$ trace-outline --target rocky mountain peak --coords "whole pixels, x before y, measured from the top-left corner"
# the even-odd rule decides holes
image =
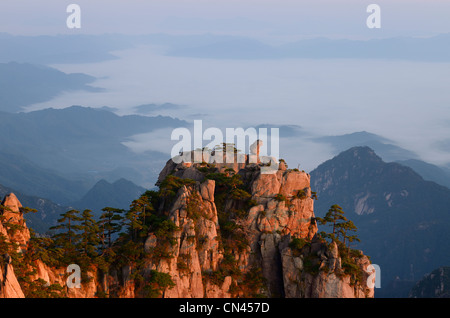
[[[6,195],[2,202],[2,205],[5,207],[9,208],[12,212],[17,213],[19,213],[22,206],[22,205],[14,193],[9,193],[11,194]]]
[[[360,252],[328,241],[319,234],[314,213],[314,197],[310,185],[310,174],[296,169],[288,169],[285,164],[280,163],[274,173],[266,174],[261,172],[265,166],[264,161],[217,164],[206,161],[199,163],[179,163],[169,160],[160,174],[158,182],[159,190],[144,193],[136,207],[147,202],[151,205],[151,215],[146,216],[149,228],[130,237],[139,238],[131,243],[142,248],[142,262],[125,264],[120,261],[106,272],[91,266],[89,270],[93,279],[80,290],[67,289],[66,294],[70,297],[93,297],[98,294],[107,294],[113,297],[149,297],[149,286],[156,276],[164,278],[167,285],[158,292],[150,288],[151,295],[168,298],[265,297],[373,297],[373,288],[367,286],[369,259]],[[64,284],[59,274],[66,269],[37,260],[35,279],[42,279],[50,284]],[[139,281],[131,277],[142,277]]]
[[[353,147],[347,150],[342,152],[333,158],[327,161],[319,166],[328,166],[332,164],[332,163],[336,164],[336,162],[340,162],[340,168],[345,167],[349,167],[356,168],[361,167],[361,162],[369,163],[375,166],[383,162],[383,161],[370,147],[364,146],[356,146],[358,147]]]
[[[23,216],[23,212],[21,211],[22,205],[14,193],[9,193],[11,194],[6,195],[2,202],[2,206],[0,208],[0,214],[3,220],[2,222],[4,226],[7,230],[12,227],[16,226],[18,228],[12,232],[9,236],[10,241],[18,243],[19,247],[19,251],[23,251],[26,247],[27,243],[30,238],[30,233]]]
[[[373,297],[373,290],[366,287],[365,282],[357,286],[345,281],[339,253],[317,236],[317,228],[314,212],[314,202],[310,185],[310,174],[296,169],[287,169],[284,162],[280,163],[276,172],[271,174],[261,174],[261,160],[256,164],[247,163],[229,165],[205,162],[199,163],[177,163],[170,159],[160,174],[158,184],[162,190],[167,187],[167,179],[176,180],[190,180],[189,185],[184,185],[179,189],[173,206],[170,210],[169,216],[182,230],[177,236],[181,239],[174,248],[174,252],[181,249],[184,244],[183,237],[197,237],[200,233],[210,241],[218,239],[223,243],[215,246],[209,252],[217,256],[215,263],[220,271],[222,259],[233,260],[235,266],[247,274],[257,269],[261,280],[266,283],[253,293],[274,297]],[[246,295],[241,278],[230,275],[220,286],[208,281],[205,293],[198,293],[209,298],[219,295],[230,297]],[[190,200],[194,200],[197,211],[209,211],[201,214],[215,216],[207,222],[208,226],[192,219],[188,213]],[[370,263],[367,258],[361,257],[358,262],[362,276],[368,277],[364,270]],[[214,193],[215,200],[206,200],[200,189],[204,187],[208,182],[209,194]],[[227,243],[241,241],[240,248],[232,244],[226,249],[217,248],[223,244],[224,237]],[[147,246],[158,247],[158,240],[150,235]],[[169,262],[157,265],[157,268],[175,268]],[[180,275],[175,269],[169,273],[175,278]],[[230,286],[240,286],[241,289],[230,292]],[[201,272],[191,272],[192,277],[202,276]],[[291,242],[304,242],[299,247]],[[174,291],[173,297],[183,296]],[[191,285],[201,285],[199,281],[195,284],[191,281]],[[227,227],[233,227],[231,234]],[[203,261],[199,258],[200,268]],[[312,259],[314,265],[310,266]]]
[[[362,157],[369,158],[373,158],[371,159],[375,161],[379,161],[383,160],[369,147],[365,146],[359,146],[357,147],[353,147],[346,151],[341,154],[342,156],[346,156],[348,152],[348,154],[352,154],[355,159],[356,157],[359,161]]]

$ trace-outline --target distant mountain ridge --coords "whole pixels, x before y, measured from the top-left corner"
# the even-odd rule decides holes
[[[103,179],[99,181],[78,201],[73,203],[73,206],[80,210],[89,209],[93,211],[95,215],[99,216],[101,213],[101,209],[105,207],[112,207],[122,209],[128,209],[132,201],[140,197],[146,190],[146,189],[137,185],[123,178],[111,183]]]
[[[22,62],[44,64],[67,63],[77,63],[98,62],[118,58],[109,52],[132,47],[132,44],[124,36],[116,35],[103,35],[99,36],[91,35],[47,35],[33,36],[13,35],[5,33],[0,33],[0,41],[2,49],[0,52],[0,61],[5,62],[15,61]]]
[[[333,147],[337,154],[339,153],[353,147],[362,146],[366,146],[372,149],[386,161],[393,161],[411,159],[416,159],[419,157],[413,152],[395,145],[395,142],[389,139],[366,131],[360,131],[358,132],[333,136],[328,136],[318,137],[314,139],[315,141],[328,144]]]
[[[29,213],[24,216],[30,226],[39,233],[43,234],[47,232],[51,226],[55,225],[61,214],[73,209],[78,209],[81,211],[85,209],[92,210],[96,218],[102,213],[101,209],[105,207],[110,207],[122,209],[128,209],[131,202],[136,199],[146,191],[146,189],[136,185],[130,181],[123,178],[110,183],[102,179],[98,182],[79,200],[71,204],[63,205],[58,204],[48,199],[40,197],[34,196],[19,192],[11,188],[0,185],[0,196],[4,197],[10,193],[14,193],[21,197],[22,206],[38,210],[38,213]]]
[[[407,160],[401,160],[397,162],[401,164],[410,167],[422,176],[425,180],[432,181],[450,188],[450,169],[445,167],[440,167],[420,160],[414,159]]]
[[[334,58],[387,59],[417,61],[449,62],[450,54],[450,34],[441,34],[427,38],[403,37],[364,40],[332,39],[320,37],[305,39],[279,45],[271,45],[250,37],[210,34],[200,34],[182,35],[160,34],[129,35],[117,34],[89,35],[24,36],[15,36],[8,34],[0,33],[0,43],[3,49],[0,53],[0,62],[8,62],[13,61],[44,64],[100,62],[117,58],[114,51],[132,48],[138,45],[158,45],[166,48],[166,55],[173,56],[222,59],[271,59],[304,58],[321,59]]]
[[[156,180],[158,172],[165,163],[165,155],[157,152],[135,153],[122,143],[135,134],[150,132],[157,129],[171,127],[182,127],[188,125],[185,121],[165,116],[144,116],[134,115],[120,116],[107,110],[76,106],[64,109],[48,109],[26,113],[0,113],[2,121],[0,128],[0,164],[11,168],[0,172],[0,182],[21,192],[49,198],[56,202],[66,204],[82,197],[99,179],[116,179],[125,177],[136,184],[152,186]]]
[[[354,147],[323,163],[311,172],[311,183],[313,191],[317,192],[319,198],[314,205],[317,216],[323,216],[332,204],[338,203],[357,226],[361,242],[357,247],[366,250],[372,261],[381,266],[382,272],[383,286],[376,294],[382,297],[402,296],[407,297],[407,293],[412,284],[426,273],[444,264],[450,264],[450,256],[447,252],[450,248],[450,189],[432,182],[426,181],[411,168],[395,163],[386,163],[369,147]],[[388,285],[395,277],[408,282],[403,290],[389,290]]]
[[[125,178],[142,187],[152,187],[157,177],[158,172],[165,163],[166,155],[153,151],[137,154],[122,143],[132,136],[168,127],[186,127],[190,125],[185,121],[166,116],[147,116],[133,115],[119,116],[109,110],[77,106],[62,109],[47,109],[26,113],[0,113],[2,120],[0,127],[0,165],[10,168],[0,171],[0,183],[27,194],[50,198],[57,203],[68,204],[79,199],[97,182],[102,179],[112,182],[121,178]],[[345,135],[316,137],[310,135],[301,126],[283,125],[280,129],[280,137],[295,137],[308,138],[312,141],[329,145],[337,153],[354,146],[370,146],[386,161],[409,160],[418,158],[416,154],[398,146],[391,140],[365,131]],[[442,175],[434,173],[428,179],[447,185]],[[261,124],[255,128],[264,127],[269,128],[273,126]],[[19,178],[14,177],[20,172]]]
[[[8,63],[0,63],[0,111],[15,112],[22,111],[25,106],[50,100],[64,91],[75,90],[80,90],[92,92],[98,92],[103,89],[88,85],[95,81],[95,77],[80,73],[67,74],[56,69],[47,66],[25,63],[10,62]]]
[[[90,185],[81,181],[71,180],[64,177],[56,171],[51,169],[43,168],[30,160],[24,156],[6,152],[0,149],[0,184],[7,185],[8,187],[20,192],[35,196],[47,198],[51,198],[57,203],[66,204],[71,201],[77,199],[80,194],[86,192]]]
[[[252,39],[225,39],[202,45],[169,49],[167,54],[171,56],[180,56],[200,58],[231,59],[275,59],[298,58],[324,59],[341,58],[366,59],[390,59],[399,60],[444,62],[449,60],[450,47],[449,42],[450,34],[442,34],[427,38],[399,37],[380,39],[360,40],[338,39],[319,38],[305,39],[276,46],[271,45]]]
[[[366,131],[361,131],[352,133],[332,136],[312,137],[315,142],[324,143],[330,145],[333,149],[336,155],[353,147],[368,147],[375,151],[376,154],[381,157],[383,161],[390,162],[397,162],[403,165],[411,168],[426,180],[435,182],[450,188],[450,169],[444,166],[438,166],[420,160],[418,155],[414,152],[399,146],[392,140]]]

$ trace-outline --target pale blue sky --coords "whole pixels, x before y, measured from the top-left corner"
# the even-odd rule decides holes
[[[281,41],[314,36],[361,38],[386,37],[402,35],[424,36],[450,32],[450,1],[442,0],[310,0],[306,1],[292,0],[159,0],[129,0],[125,1],[109,0],[72,0],[68,1],[54,0],[1,0],[0,5],[0,31],[15,34],[23,34],[96,33],[119,33],[136,34],[161,32],[178,33],[202,33],[206,32],[247,35],[273,41]],[[65,21],[68,15],[65,9],[71,3],[79,4],[82,9],[82,30],[70,30],[66,28]],[[382,12],[382,28],[378,30],[368,29],[364,23],[368,15],[365,8],[372,3],[380,5]]]

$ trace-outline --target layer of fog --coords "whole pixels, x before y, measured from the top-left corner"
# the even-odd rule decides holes
[[[93,85],[106,88],[105,92],[98,93],[80,92],[67,92],[49,102],[33,105],[27,109],[60,108],[76,105],[95,107],[109,106],[117,108],[119,114],[133,113],[135,106],[151,103],[172,103],[186,106],[183,110],[168,111],[163,114],[187,120],[202,119],[204,127],[234,127],[264,124],[278,125],[289,124],[300,125],[311,134],[324,135],[336,135],[365,130],[393,140],[400,146],[416,152],[423,160],[437,164],[449,163],[450,153],[444,151],[436,145],[447,139],[450,133],[448,108],[450,104],[449,78],[450,64],[409,62],[385,60],[324,60],[296,59],[274,60],[222,60],[169,57],[162,55],[160,50],[150,47],[142,47],[113,53],[121,59],[101,63],[72,65],[51,65],[67,73],[82,72],[99,78]],[[293,160],[295,166],[299,163],[308,171],[330,157],[331,150],[324,146],[315,144],[305,138],[297,138],[293,140],[282,140],[280,148],[280,157]],[[170,131],[160,131],[149,136],[136,136],[128,145],[138,150],[149,148],[167,151],[174,143],[170,138]]]

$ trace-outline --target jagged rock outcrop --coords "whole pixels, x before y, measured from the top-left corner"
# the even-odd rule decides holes
[[[328,245],[314,237],[310,244],[306,244],[300,251],[289,247],[283,248],[281,252],[282,256],[284,287],[285,286],[286,297],[294,298],[365,298],[374,296],[374,288],[368,288],[365,283],[369,277],[367,271],[370,262],[367,256],[362,255],[357,259],[356,264],[359,269],[355,274],[361,278],[359,283],[352,282],[352,275],[346,275],[343,270],[341,256],[335,241]]]
[[[239,206],[239,200],[228,197],[221,204],[219,213],[210,194],[216,192],[216,196],[220,196],[216,185],[210,181],[206,171],[231,175],[239,175],[250,195],[253,205],[247,209],[243,215],[231,217],[227,221],[233,221],[240,236],[248,243],[244,249],[232,249],[232,255],[237,267],[245,273],[253,269],[259,269],[264,283],[256,293],[271,297],[373,297],[373,289],[367,287],[366,281],[369,276],[366,270],[371,261],[363,254],[354,256],[346,255],[347,261],[354,260],[354,273],[350,274],[342,266],[342,261],[336,244],[330,246],[316,237],[317,229],[315,221],[309,174],[302,171],[288,169],[283,161],[275,173],[267,174],[261,173],[259,164],[231,165],[227,163],[204,162],[200,163],[177,163],[170,159],[162,171],[158,182],[160,186],[169,175],[196,181],[195,185],[185,186],[178,191],[171,213],[171,218],[183,229],[176,237],[198,237],[201,228],[209,241],[222,231],[221,224],[217,223],[217,214],[228,214]],[[205,278],[205,272],[212,271],[220,265],[226,251],[213,244],[202,248],[202,254],[213,254],[214,263],[208,264],[203,263],[196,245],[189,252],[193,260],[189,265],[191,281],[186,280],[184,286],[179,281],[179,272],[172,266],[164,265],[177,283],[176,291],[166,293],[165,297],[175,297],[180,294],[180,290],[187,291],[190,297],[224,297],[245,296],[245,291],[229,287],[243,284],[242,277],[227,276],[222,285],[212,283]],[[193,196],[202,197],[195,202],[197,211],[212,211],[207,215],[213,215],[213,219],[200,218],[212,222],[209,227],[200,226],[185,212],[188,200]],[[289,243],[293,238],[305,240],[307,246],[301,252],[293,250]],[[208,200],[204,200],[200,190],[208,182]],[[195,294],[191,291],[193,286],[201,286],[200,278],[202,274],[204,283],[202,294],[199,288]],[[182,250],[183,242],[179,241],[173,252]],[[318,262],[316,264],[305,266],[305,262]],[[163,270],[162,263],[153,267]],[[148,239],[156,243],[151,235]],[[213,285],[215,292],[210,292]]]
[[[30,276],[30,280],[33,281],[41,279],[46,282],[46,285],[57,285],[63,287],[62,296],[70,298],[92,298],[96,297],[96,293],[100,290],[100,283],[97,278],[97,274],[93,271],[86,272],[86,275],[92,279],[87,282],[83,282],[80,286],[80,288],[69,288],[67,285],[68,273],[66,267],[50,267],[40,260],[37,260],[33,262],[32,266],[35,270],[35,274]]]
[[[65,268],[54,268],[38,260],[34,265],[37,270],[32,279],[40,279],[50,284],[59,284],[65,288],[67,297],[95,297],[102,293],[114,297],[145,297],[154,296],[170,298],[264,297],[373,297],[373,289],[367,286],[366,281],[369,276],[366,270],[370,262],[364,254],[340,248],[334,243],[330,244],[318,236],[309,173],[288,168],[282,161],[272,173],[261,173],[265,160],[250,161],[247,155],[241,163],[211,163],[210,156],[200,163],[176,163],[172,160],[168,161],[158,180],[159,190],[154,213],[157,221],[151,226],[142,244],[145,255],[140,263],[132,262],[127,265],[113,266],[106,272],[93,268],[86,274],[92,278],[78,289],[65,287],[67,274]],[[153,285],[158,279],[166,283],[156,292]],[[16,237],[23,241],[27,237]]]
[[[26,253],[28,244],[30,239],[30,231],[27,226],[21,210],[22,205],[13,192],[4,197],[0,211],[1,220],[0,225],[0,232],[1,238],[5,244],[15,244],[16,248],[13,252],[20,254]],[[28,277],[31,282],[42,280],[47,285],[56,284],[64,288],[65,296],[73,298],[91,298],[95,297],[98,285],[95,273],[86,273],[94,279],[87,283],[81,285],[80,288],[67,288],[67,284],[66,280],[68,276],[66,268],[57,268],[46,265],[43,261],[38,259],[25,266],[34,273]],[[24,298],[25,294],[16,274],[12,261],[12,257],[6,252],[6,245],[0,245],[0,298]]]
[[[3,255],[0,261],[0,298],[23,298],[25,297],[21,287],[14,272],[13,266],[12,266],[10,257],[7,255]]]
[[[213,289],[202,281],[204,271],[215,271],[223,256],[219,249],[218,232],[218,216],[214,201],[214,180],[207,180],[202,183],[197,183],[191,187],[184,186],[178,191],[177,196],[169,212],[169,219],[173,221],[178,229],[173,235],[173,244],[168,247],[166,252],[170,254],[171,258],[152,259],[149,265],[150,269],[169,274],[175,284],[174,288],[167,290],[164,296],[177,298],[184,297],[201,298],[209,293],[224,293],[219,290]],[[146,250],[150,255],[155,252],[156,248],[164,244],[165,238],[157,238],[152,234],[146,240]]]
[[[10,224],[10,227],[16,226],[20,227],[16,230],[13,230],[8,236],[10,241],[18,244],[18,249],[21,250],[26,249],[27,242],[30,238],[30,233],[25,221],[23,217],[23,212],[21,211],[22,205],[14,193],[9,193],[11,194],[6,195],[2,202],[2,208],[0,209],[0,213],[3,219],[2,223],[6,224]]]
[[[30,235],[28,228],[26,228],[20,209],[22,206],[14,194],[9,194],[4,198],[0,212],[1,221],[0,224],[0,240],[4,243],[0,247],[0,298],[24,298],[24,294],[14,272],[11,256],[5,251],[3,249],[4,244],[14,242],[18,244],[17,248],[20,253],[25,247]],[[23,225],[24,228],[8,232],[8,228],[15,225]]]

